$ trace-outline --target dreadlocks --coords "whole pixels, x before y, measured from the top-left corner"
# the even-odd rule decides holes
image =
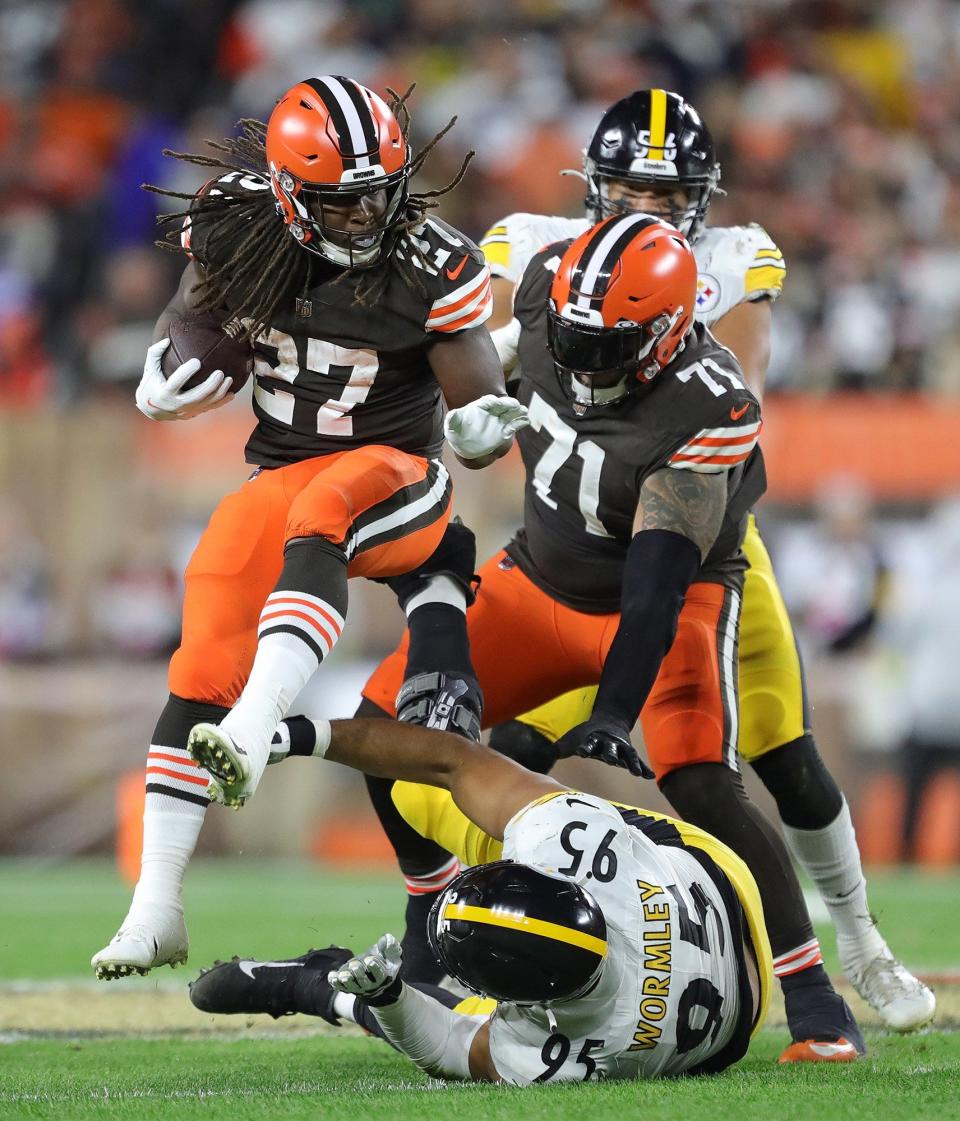
[[[267,124],[250,118],[239,122],[240,136],[207,143],[219,156],[164,151],[165,156],[233,175],[215,178],[196,196],[145,184],[145,190],[189,202],[187,210],[161,215],[157,223],[166,230],[157,245],[173,251],[182,251],[180,235],[185,221],[202,232],[204,244],[229,246],[229,254],[218,264],[206,264],[203,278],[195,287],[198,310],[223,313],[224,321],[244,321],[243,339],[253,339],[268,326],[276,312],[307,291],[311,283],[312,255],[301,250],[278,217],[269,185],[265,145]],[[409,238],[402,252],[388,252],[375,268],[364,270],[354,301],[369,307],[381,298],[394,272],[411,288],[426,292],[417,268],[426,264],[415,242]],[[459,184],[474,153],[469,150],[454,178],[442,189],[409,195],[399,236],[421,226],[427,210]],[[388,87],[391,108],[407,141],[411,120],[406,103],[414,88],[412,84],[402,96]],[[410,179],[421,169],[430,152],[456,121],[456,116],[411,160]],[[355,270],[343,269],[332,282],[341,282]],[[251,178],[259,189],[250,190]]]

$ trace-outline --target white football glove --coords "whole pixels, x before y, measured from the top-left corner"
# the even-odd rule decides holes
[[[345,962],[339,969],[331,970],[327,978],[329,984],[336,991],[365,998],[378,997],[393,984],[399,973],[402,963],[402,951],[399,941],[391,934],[387,933],[380,938],[377,943],[366,952]]]
[[[487,394],[461,407],[447,413],[444,425],[445,435],[451,447],[458,456],[466,460],[477,459],[501,450],[510,440],[517,431],[529,424],[526,407],[512,397]]]
[[[165,421],[190,418],[221,405],[229,398],[233,379],[224,375],[223,371],[216,370],[197,387],[181,392],[183,384],[200,369],[200,359],[191,359],[183,363],[166,379],[161,368],[161,358],[169,343],[169,339],[162,339],[150,346],[147,351],[143,375],[136,392],[136,407],[150,419]]]

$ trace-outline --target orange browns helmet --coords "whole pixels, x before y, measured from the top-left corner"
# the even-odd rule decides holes
[[[330,75],[302,80],[281,96],[267,124],[266,152],[270,181],[278,212],[299,244],[341,267],[356,268],[370,267],[391,251],[398,224],[403,220],[410,169],[409,148],[397,119],[381,97],[352,79]],[[386,190],[387,208],[372,232],[368,230],[360,235],[331,231],[325,221],[324,206],[343,206],[360,196]]]
[[[548,309],[548,345],[563,389],[580,406],[611,404],[654,377],[679,352],[693,323],[698,271],[694,255],[683,235],[674,226],[645,214],[632,213],[612,216],[579,236],[564,253],[552,283]]]

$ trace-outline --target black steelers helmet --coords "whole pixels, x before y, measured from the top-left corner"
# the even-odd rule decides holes
[[[432,907],[427,929],[431,946],[447,972],[471,990],[497,1000],[521,1004],[546,1004],[578,997],[595,985],[607,954],[606,923],[597,902],[571,880],[522,864],[504,860],[468,869],[453,880]]]
[[[678,94],[660,88],[636,91],[612,105],[601,118],[584,156],[584,173],[589,187],[585,202],[590,216],[596,222],[622,209],[607,198],[606,181],[612,179],[627,181],[632,185],[679,186],[689,195],[687,208],[675,208],[668,218],[691,242],[703,226],[710,200],[719,185],[720,171],[710,133],[697,111]]]

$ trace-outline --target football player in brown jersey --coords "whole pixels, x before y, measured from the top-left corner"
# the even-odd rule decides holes
[[[748,386],[761,399],[770,355],[772,307],[783,286],[787,265],[773,239],[757,224],[728,227],[708,224],[708,212],[721,172],[710,130],[694,106],[676,92],[655,88],[635,91],[608,107],[597,124],[583,157],[586,215],[580,218],[514,213],[495,224],[481,242],[493,275],[494,310],[488,326],[508,369],[519,325],[512,317],[513,291],[532,255],[546,243],[578,235],[595,222],[616,212],[645,212],[671,221],[685,234],[698,261],[699,277],[695,317],[736,355]],[[749,567],[745,576],[739,652],[739,751],[775,799],[788,845],[820,893],[836,929],[840,964],[857,993],[874,1008],[886,1026],[901,1032],[920,1028],[935,1015],[934,993],[897,960],[874,921],[849,806],[817,750],[797,643],[756,518],[751,513],[743,546]],[[553,743],[589,715],[596,689],[579,689],[491,730],[490,744],[532,767],[548,768],[554,757]],[[789,946],[774,963],[777,973],[787,976],[822,959],[815,939],[799,958]],[[711,831],[721,830],[727,810],[708,796],[697,809],[699,824]]]
[[[246,121],[241,136],[220,146],[220,157],[185,157],[221,171],[190,203],[182,241],[190,257],[178,291],[159,319],[136,401],[153,420],[182,419],[230,400],[228,379],[218,370],[195,389],[181,386],[200,366],[193,358],[165,379],[160,366],[170,317],[194,311],[214,313],[240,328],[254,348],[254,427],[245,456],[256,467],[246,485],[220,502],[187,567],[182,641],[169,666],[170,695],[148,751],[142,868],[130,910],[116,937],[91,960],[98,977],[107,979],[185,960],[188,949],[180,886],[211,796],[238,806],[252,794],[267,762],[272,736],[293,700],[338,640],[346,617],[348,577],[390,579],[415,569],[437,549],[449,517],[451,480],[439,457],[445,433],[461,461],[478,468],[506,453],[526,410],[505,395],[501,366],[484,324],[491,307],[489,271],[479,249],[428,211],[431,201],[410,193],[409,181],[429,150],[410,156],[404,97],[389,106],[375,93],[347,77],[323,76],[298,83],[281,97],[267,125]],[[426,606],[449,612],[462,630],[468,590],[451,581],[435,600],[430,590],[405,604],[409,619]]]
[[[767,920],[775,955],[793,952],[799,969],[783,977],[791,1034],[805,1056],[812,1040],[820,1058],[848,1062],[864,1050],[859,1028],[818,962],[807,960],[813,934],[789,857],[776,832],[745,795],[738,767],[737,643],[744,563],[740,547],[749,509],[764,490],[759,403],[746,386],[734,355],[692,318],[698,273],[692,252],[676,229],[643,214],[612,216],[574,240],[551,245],[532,258],[517,293],[515,310],[521,325],[519,399],[527,405],[531,424],[517,437],[526,470],[524,526],[507,548],[481,568],[481,589],[467,617],[473,659],[486,700],[485,723],[491,726],[578,685],[599,684],[593,715],[558,742],[559,754],[587,754],[649,774],[630,746],[629,733],[639,714],[655,775],[666,796],[694,821],[705,792],[724,809],[723,838],[749,864],[769,905]],[[390,713],[405,662],[402,645],[369,680],[360,714]]]

